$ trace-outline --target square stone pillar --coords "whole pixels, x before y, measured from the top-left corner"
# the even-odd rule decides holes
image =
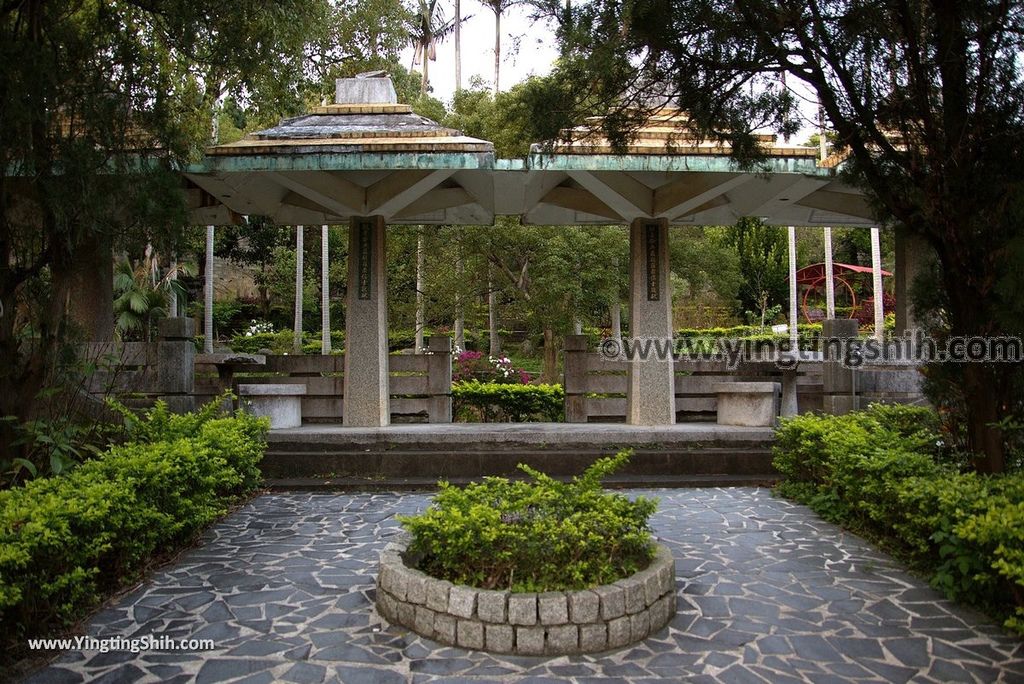
[[[630,225],[630,338],[642,345],[649,339],[651,343],[647,359],[635,354],[628,367],[627,404],[627,423],[634,425],[667,425],[676,423],[674,362],[670,354],[665,358],[659,358],[655,351],[656,345],[663,345],[673,337],[672,322],[672,297],[669,266],[668,223],[666,219],[637,219]]]
[[[195,347],[194,343],[195,325],[191,318],[165,318],[158,321],[157,383],[159,388],[159,398],[165,402],[173,413],[186,413],[195,410]]]
[[[348,265],[343,420],[344,426],[361,427],[381,427],[390,424],[386,253],[385,222],[381,216],[353,218],[350,225]]]
[[[848,341],[858,338],[858,322],[853,319],[830,319],[823,321],[822,339],[823,349],[823,413],[831,415],[842,415],[859,408],[857,393],[857,372],[845,363],[844,355],[848,349]]]

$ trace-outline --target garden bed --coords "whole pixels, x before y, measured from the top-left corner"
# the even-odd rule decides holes
[[[653,561],[648,567],[615,583],[577,591],[537,592],[515,592],[481,589],[434,578],[406,564],[404,557],[410,538],[404,531],[396,541],[389,543],[381,553],[376,602],[378,612],[389,622],[405,626],[420,635],[444,644],[470,649],[530,656],[595,653],[636,643],[664,627],[676,612],[674,561],[668,547],[657,545]]]

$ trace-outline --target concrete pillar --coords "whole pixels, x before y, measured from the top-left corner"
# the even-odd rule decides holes
[[[304,267],[304,228],[301,224],[296,229],[296,257],[295,280],[295,291],[293,333],[293,354],[303,354],[303,299],[304,279],[303,275]]]
[[[630,225],[631,268],[630,273],[630,335],[635,340],[650,339],[653,344],[672,339],[672,298],[669,263],[668,224],[666,219],[638,219]],[[635,425],[666,425],[675,423],[675,386],[674,363],[671,355],[663,359],[656,355],[652,344],[651,353],[646,359],[635,357],[628,365],[627,406],[627,423]]]
[[[871,234],[872,270],[874,317],[874,336],[880,343],[884,338],[884,293],[882,285],[880,241],[879,227],[871,227]]]
[[[427,378],[429,399],[428,418],[429,423],[452,423],[452,409],[453,411],[451,390],[452,378],[452,339],[446,335],[432,335],[427,338]]]
[[[158,321],[157,375],[159,391],[159,398],[166,402],[172,412],[179,413],[189,412],[195,409],[194,386],[194,378],[195,348],[194,344],[195,324],[191,318],[165,318]]]
[[[895,233],[895,262],[894,266],[896,335],[902,336],[921,327],[920,322],[914,311],[910,296],[914,281],[924,269],[933,251],[927,241],[917,235],[910,234],[905,228],[898,226]]]
[[[213,305],[214,283],[213,273],[214,255],[214,225],[208,225],[206,229],[206,245],[204,282],[204,353],[213,353]]]
[[[347,292],[346,347],[344,366],[344,397],[343,422],[345,426],[362,427],[381,427],[390,424],[386,251],[386,226],[382,216],[354,217],[350,223]]]
[[[798,351],[798,296],[796,246],[796,235],[794,226],[788,226],[789,290],[789,327],[791,350]]]
[[[832,319],[823,322],[822,340],[823,348],[823,410],[826,414],[841,415],[858,408],[856,373],[852,367],[844,364],[844,355],[849,349],[849,341],[858,337],[858,322],[854,319]]]
[[[826,291],[826,319],[835,319],[835,299],[834,276],[832,236],[831,227],[823,227],[824,237]]]
[[[68,314],[87,342],[112,342],[114,337],[115,323],[113,308],[113,255],[110,237],[98,230],[79,245],[66,269],[55,268],[53,274],[55,285],[62,284],[68,295]]]
[[[326,224],[322,226],[321,245],[321,301],[322,355],[331,355],[330,295],[329,288],[329,228]]]

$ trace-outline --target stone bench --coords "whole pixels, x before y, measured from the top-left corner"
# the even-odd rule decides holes
[[[779,412],[780,382],[726,382],[714,385],[714,390],[717,395],[717,423],[721,425],[744,426],[774,426]]]
[[[302,425],[302,397],[308,392],[305,384],[240,384],[237,389],[242,408],[256,416],[269,417],[271,422],[271,429],[298,427]]]

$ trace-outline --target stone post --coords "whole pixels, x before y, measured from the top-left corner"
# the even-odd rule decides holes
[[[350,223],[347,291],[346,348],[344,367],[344,399],[343,420],[344,426],[361,427],[382,427],[390,424],[386,249],[386,226],[382,216],[354,217]]]
[[[858,321],[850,319],[833,319],[823,321],[822,339],[823,349],[823,409],[826,414],[841,415],[858,408],[857,387],[857,375],[854,369],[843,364],[843,354],[848,350],[847,341],[858,337]]]
[[[634,425],[667,425],[675,423],[675,382],[673,358],[670,353],[661,359],[656,352],[656,345],[664,345],[672,340],[672,297],[669,271],[668,221],[664,219],[638,219],[630,225],[631,268],[630,273],[630,337],[636,342],[650,341],[649,353],[645,359],[635,356],[628,364],[627,405],[627,423]]]
[[[583,335],[570,335],[565,337],[564,346],[564,372],[563,385],[565,397],[565,423],[588,423],[586,388],[587,360],[588,349],[587,337]]]
[[[191,318],[165,318],[158,321],[158,343],[157,370],[159,398],[167,403],[173,413],[185,413],[195,409],[194,391],[195,387],[195,348],[193,340],[195,336],[195,324]]]
[[[427,376],[428,392],[430,396],[428,412],[428,422],[433,423],[452,423],[452,402],[451,389],[452,367],[452,339],[446,335],[432,335],[427,338]]]

